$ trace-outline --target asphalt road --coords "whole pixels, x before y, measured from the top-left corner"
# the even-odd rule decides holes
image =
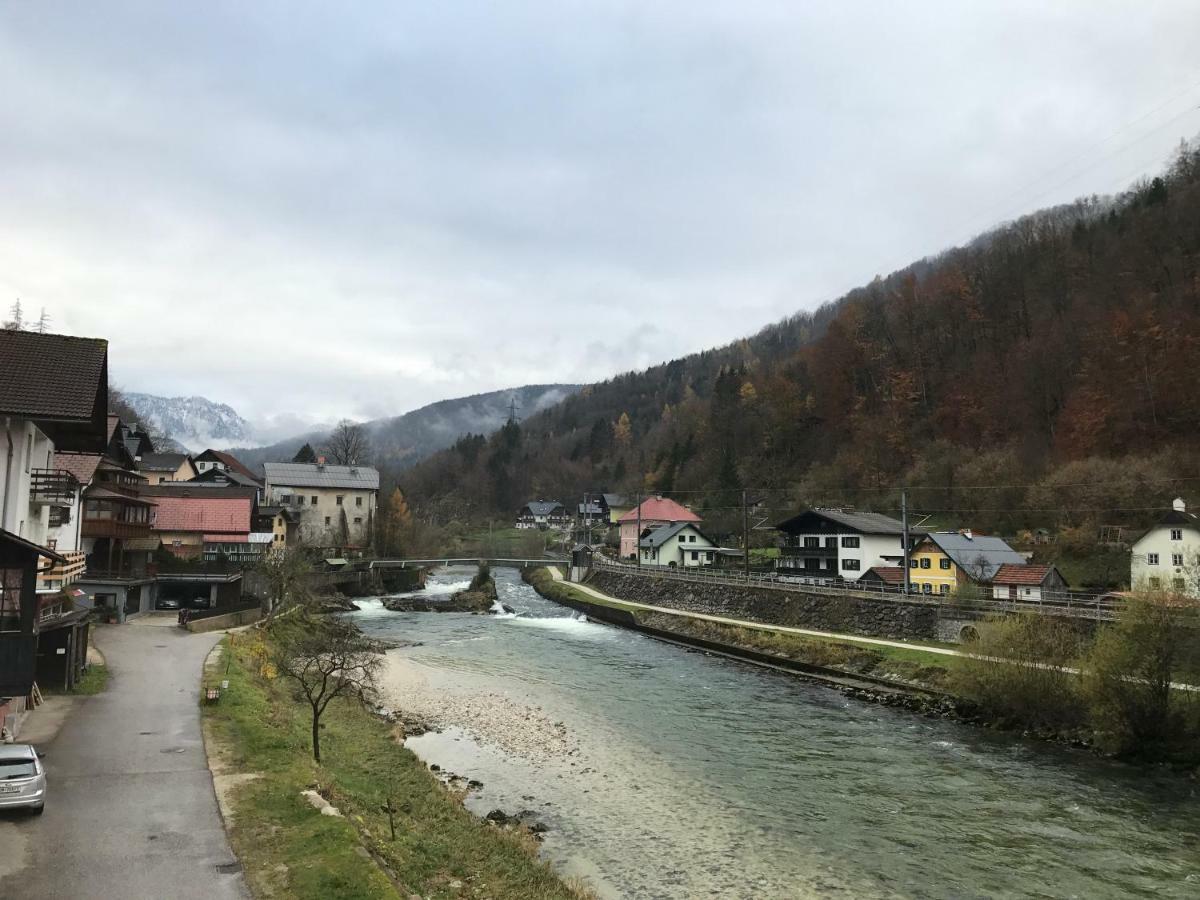
[[[197,701],[202,661],[221,635],[198,635],[134,620],[131,624],[99,628],[96,640],[112,674],[106,691],[79,704],[53,741],[43,747],[50,786],[44,814],[38,818],[4,817],[5,831],[18,831],[23,867],[7,874],[1,893],[15,897],[90,900],[218,900],[250,897],[223,830],[202,741]]]

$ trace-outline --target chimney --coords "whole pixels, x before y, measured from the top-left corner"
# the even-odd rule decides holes
[[[323,468],[326,463],[326,457],[322,455],[317,457],[316,464],[318,468]]]
[[[1176,498],[1172,504],[1174,511],[1181,513],[1186,512],[1186,502],[1181,498]]]
[[[968,540],[973,540],[973,534],[970,528],[966,529],[960,529],[959,534]]]

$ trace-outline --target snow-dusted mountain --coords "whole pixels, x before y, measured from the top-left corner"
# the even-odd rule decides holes
[[[167,398],[148,394],[128,392],[123,395],[128,404],[145,420],[193,452],[199,452],[209,448],[219,449],[255,443],[253,432],[248,422],[227,404],[215,403],[200,396]]]

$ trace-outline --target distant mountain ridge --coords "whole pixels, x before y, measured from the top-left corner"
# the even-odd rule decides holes
[[[200,396],[180,397],[163,397],[146,393],[124,392],[124,399],[144,421],[195,453],[209,448],[224,449],[235,444],[253,442],[253,430],[248,422],[229,405],[212,401]]]
[[[449,447],[466,434],[490,434],[499,429],[509,418],[511,404],[515,403],[518,417],[533,415],[557,404],[580,390],[582,386],[573,384],[544,384],[526,386],[439,401],[395,417],[373,420],[363,423],[370,437],[373,457],[378,464],[395,470],[408,468],[441,449]],[[231,452],[251,468],[259,468],[265,461],[289,461],[305,443],[311,444],[319,453],[329,437],[330,431],[322,428],[265,446],[229,448]]]

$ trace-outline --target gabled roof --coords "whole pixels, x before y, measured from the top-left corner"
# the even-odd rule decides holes
[[[562,504],[556,501],[531,501],[522,506],[522,512],[528,510],[531,515],[535,516],[547,516],[561,509],[565,510]]]
[[[628,501],[624,495],[613,493],[603,493],[601,496],[604,502],[610,509],[614,507],[620,508],[629,505]]]
[[[994,584],[1017,585],[1042,585],[1056,568],[1051,565],[1039,565],[1027,564],[1023,565],[1005,564],[1000,566],[991,579]]]
[[[643,538],[639,543],[641,547],[652,549],[660,547],[686,529],[690,528],[695,531],[710,544],[714,543],[691,522],[677,522],[665,525],[654,530]]]
[[[93,479],[95,473],[102,460],[101,454],[91,453],[61,452],[56,450],[54,454],[54,467],[68,471],[82,485],[86,487]]]
[[[259,480],[255,473],[246,466],[239,459],[226,452],[209,448],[194,458],[198,460],[219,462],[230,469],[258,482]],[[283,464],[266,464],[270,465],[285,465]]]
[[[904,571],[902,567],[898,566],[875,566],[867,570],[859,580],[867,579],[872,576],[876,577],[885,584],[894,585],[902,585],[904,581]]]
[[[668,498],[652,497],[642,502],[638,508],[631,509],[619,518],[619,523],[638,522],[640,508],[640,518],[644,523],[661,522],[701,522],[701,517],[675,501]]]
[[[1179,527],[1194,530],[1200,530],[1200,517],[1193,513],[1177,509],[1171,509],[1164,514],[1155,525],[1144,532],[1133,542],[1134,546],[1156,530],[1166,527]]]
[[[379,472],[374,468],[362,466],[345,466],[298,463],[269,463],[264,464],[267,482],[274,486],[329,488],[339,488],[363,490],[379,490]]]
[[[598,503],[594,502],[590,502],[586,504],[582,503],[577,504],[577,512],[581,515],[600,515],[604,513],[604,508]]]
[[[811,522],[814,517],[835,525],[842,529],[864,534],[903,535],[903,522],[879,513],[867,512],[852,512],[830,509],[812,508],[804,511],[774,526],[778,530],[801,532],[806,522]],[[910,529],[910,534],[921,533],[914,529]]]
[[[0,529],[0,544],[25,553],[34,554],[46,557],[57,563],[67,563],[66,559],[57,553],[10,532]]]
[[[139,468],[144,471],[176,472],[189,458],[188,454],[180,453],[165,452],[163,453],[147,453],[142,456],[139,463]]]
[[[980,581],[990,581],[1001,566],[1007,564],[1022,566],[1027,565],[1027,560],[1000,538],[976,535],[969,536],[955,532],[935,532],[927,534],[924,539],[932,542],[948,556],[973,579]]]
[[[0,329],[0,416],[11,416],[34,420],[63,450],[102,451],[105,444],[105,418],[108,400],[107,341],[101,339]]]
[[[154,530],[160,532],[198,532],[212,534],[250,533],[251,499],[244,497],[193,497],[161,496],[156,499],[158,507]]]
[[[229,484],[258,489],[262,486],[259,481],[235,470],[224,470],[213,468],[201,473],[190,479],[188,483],[202,483]]]

